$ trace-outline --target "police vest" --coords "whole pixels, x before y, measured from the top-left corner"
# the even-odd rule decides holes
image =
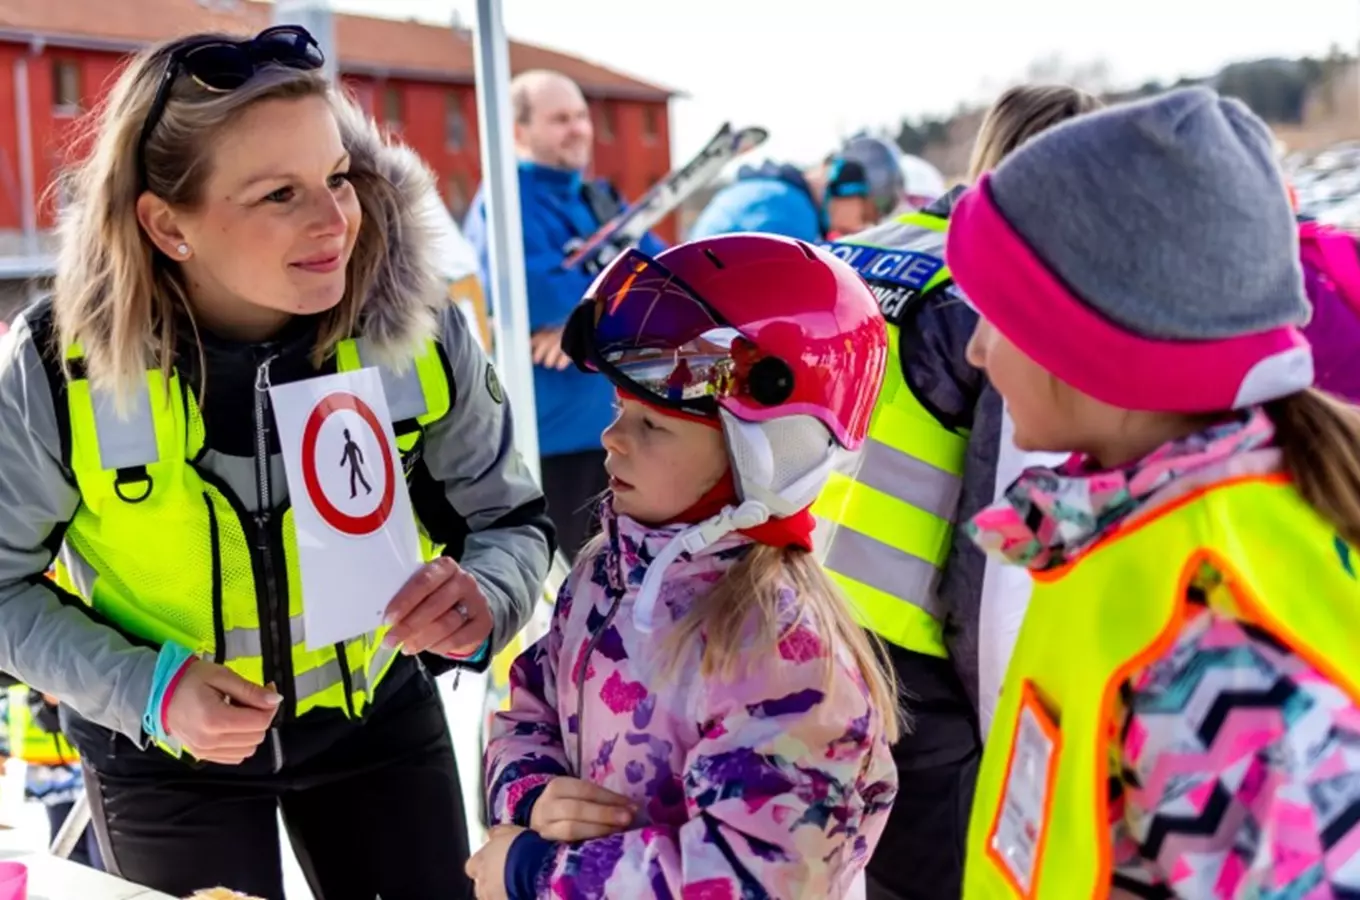
[[[196,398],[177,372],[147,371],[145,386],[119,414],[110,397],[94,390],[75,364],[66,389],[70,423],[70,460],[82,501],[67,530],[56,566],[56,580],[125,632],[159,647],[169,639],[231,669],[252,683],[292,681],[297,716],[316,708],[334,708],[353,718],[362,713],[397,654],[381,642],[385,629],[314,651],[306,647],[294,519],[291,505],[259,515],[249,513],[216,475],[199,464],[206,437]],[[378,366],[402,457],[415,450],[424,428],[449,413],[452,393],[438,345],[431,339],[413,361],[401,370]],[[367,365],[370,354],[363,338],[340,342],[335,359],[338,371],[354,371]],[[439,552],[420,525],[422,554],[432,560]],[[256,465],[267,472],[268,446],[261,446]],[[261,396],[257,416],[269,415]],[[81,360],[78,346],[68,356]]]
[[[33,765],[60,766],[74,765],[80,760],[77,753],[61,732],[49,732],[33,717],[30,705],[30,689],[22,685],[9,687],[7,694],[8,706],[7,725],[11,756]]]
[[[938,576],[948,554],[959,499],[967,436],[944,427],[916,398],[903,373],[900,358],[900,327],[911,318],[917,299],[949,282],[950,275],[942,260],[947,219],[923,213],[911,213],[893,223],[892,233],[867,244],[845,242],[823,246],[858,270],[874,289],[887,323],[889,358],[879,399],[872,414],[866,442],[857,454],[845,458],[811,509],[818,520],[816,543],[826,571],[853,602],[859,622],[886,640],[911,651],[946,658],[942,613],[936,595]]]
[[[982,762],[969,829],[964,895],[967,900],[1006,898],[1097,898],[1110,894],[1112,862],[1108,785],[1111,742],[1117,739],[1115,706],[1121,684],[1173,646],[1185,617],[1187,585],[1204,562],[1221,572],[1229,589],[1210,600],[1218,611],[1266,630],[1360,702],[1360,586],[1354,565],[1357,555],[1281,475],[1226,481],[1180,499],[1127,524],[1062,569],[1036,574],[1035,588],[1010,665]]]

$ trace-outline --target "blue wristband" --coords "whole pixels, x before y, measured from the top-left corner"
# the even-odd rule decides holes
[[[178,748],[178,742],[165,732],[163,726],[163,707],[167,699],[166,695],[175,678],[187,661],[196,656],[193,652],[173,641],[167,641],[160,650],[153,675],[153,682],[143,720],[143,730],[157,743]]]

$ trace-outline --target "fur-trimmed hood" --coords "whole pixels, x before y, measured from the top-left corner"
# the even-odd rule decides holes
[[[364,216],[382,215],[389,236],[387,250],[371,289],[359,313],[358,329],[382,361],[395,363],[410,357],[410,350],[436,334],[438,312],[448,306],[447,290],[439,274],[434,255],[437,239],[430,216],[430,209],[443,210],[433,175],[415,152],[386,136],[379,125],[352,102],[341,101],[335,107],[344,145],[351,155],[351,171],[371,173],[391,184],[393,191],[373,209],[366,206]]]

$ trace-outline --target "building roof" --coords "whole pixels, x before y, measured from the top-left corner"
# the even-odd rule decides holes
[[[26,40],[38,35],[49,45],[79,46],[125,52],[184,34],[205,31],[251,34],[271,24],[272,4],[253,0],[6,0],[0,4],[0,40]],[[399,20],[335,13],[334,22],[340,72],[437,81],[471,83],[474,71],[472,42],[467,31],[409,20]],[[575,80],[588,96],[665,100],[677,92],[577,57],[535,45],[512,41],[508,49],[512,73],[539,68],[554,69]]]

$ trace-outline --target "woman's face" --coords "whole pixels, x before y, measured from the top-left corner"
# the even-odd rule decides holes
[[[157,201],[147,201],[160,214],[143,215],[143,224],[162,251],[182,264],[192,303],[205,324],[242,340],[267,339],[293,315],[317,314],[333,308],[344,295],[347,267],[361,223],[361,208],[348,176],[350,164],[335,117],[325,97],[265,100],[249,108],[213,142],[208,177],[198,209],[174,210]]]

